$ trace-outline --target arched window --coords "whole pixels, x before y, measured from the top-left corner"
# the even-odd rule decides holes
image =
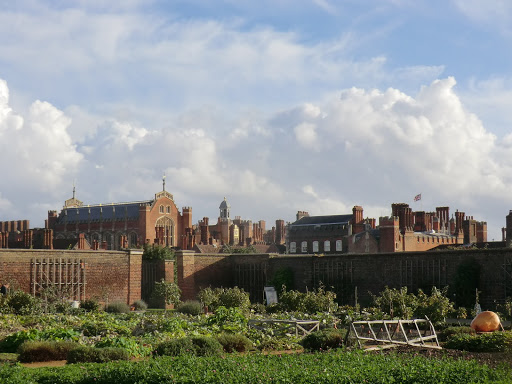
[[[330,252],[330,241],[328,240],[327,239],[324,243],[324,252]]]
[[[159,211],[160,213],[164,213],[164,206],[162,205],[159,206]]]
[[[132,247],[136,247],[138,244],[138,238],[136,233],[131,233],[129,237],[129,246]]]
[[[296,242],[290,242],[290,253],[296,253]]]
[[[170,214],[171,212],[171,208],[172,207],[168,206],[166,208],[166,213]]]
[[[319,251],[319,242],[317,241],[313,241],[313,253],[318,253]]]
[[[107,248],[105,249],[109,250],[113,249],[113,238],[112,234],[107,232],[107,233],[104,234],[104,241],[106,242],[107,246]]]
[[[156,237],[158,239],[159,243],[165,246],[175,246],[175,227],[174,223],[172,219],[164,216],[165,217],[161,217],[157,220],[155,225]]]

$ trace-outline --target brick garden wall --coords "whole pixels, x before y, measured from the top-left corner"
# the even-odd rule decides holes
[[[412,252],[381,254],[351,254],[318,256],[308,255],[277,255],[271,254],[255,255],[209,255],[189,253],[184,257],[182,253],[177,253],[178,273],[178,283],[186,299],[193,299],[201,286],[239,286],[250,292],[252,301],[261,301],[263,297],[263,288],[266,282],[272,278],[276,271],[286,268],[294,272],[294,288],[303,291],[316,287],[321,283],[328,287],[333,287],[342,303],[354,304],[356,287],[358,301],[363,304],[369,303],[371,297],[370,292],[376,294],[386,287],[399,287],[406,286],[411,292],[421,288],[429,293],[432,286],[440,288],[449,285],[453,287],[459,266],[469,260],[475,260],[480,267],[480,301],[484,308],[492,307],[495,302],[502,302],[508,297],[512,297],[512,249],[502,249],[449,251]]]
[[[34,275],[46,274],[45,266],[49,260],[62,260],[72,263],[79,264],[73,271],[69,270],[67,278],[70,281],[74,280],[72,274],[80,273],[84,284],[85,298],[94,298],[104,302],[122,301],[130,304],[141,298],[141,275],[142,251],[137,250],[123,251],[36,250],[14,249],[0,249],[0,283],[11,283],[11,288],[18,288],[28,292],[32,292],[34,279],[39,279]],[[66,280],[62,272],[59,280],[58,273],[53,271],[49,274],[51,280],[62,281]],[[42,269],[35,269],[34,261],[45,264]]]

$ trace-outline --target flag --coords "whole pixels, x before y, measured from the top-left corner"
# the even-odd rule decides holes
[[[421,193],[419,194],[414,197],[414,201],[418,201],[421,200]]]

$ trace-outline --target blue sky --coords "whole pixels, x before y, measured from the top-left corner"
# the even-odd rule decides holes
[[[164,171],[178,206],[193,206],[194,222],[205,216],[215,219],[224,195],[232,205],[232,215],[272,223],[279,217],[291,222],[298,209],[315,214],[348,213],[355,204],[364,206],[366,217],[389,216],[391,202],[409,202],[418,211],[448,205],[489,223],[489,239],[500,239],[507,212],[512,206],[512,148],[511,75],[512,3],[505,1],[458,0],[446,1],[369,0],[359,1],[306,0],[258,1],[124,1],[117,5],[107,1],[0,1],[0,161],[8,167],[0,189],[0,220],[30,219],[34,226],[42,225],[48,209],[59,209],[76,182],[78,195],[86,204],[149,199],[159,190]],[[412,203],[413,196],[422,192],[422,203]]]

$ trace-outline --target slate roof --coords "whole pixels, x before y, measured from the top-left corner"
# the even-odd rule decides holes
[[[85,223],[89,221],[93,222],[103,220],[101,221],[125,220],[125,218],[129,220],[138,220],[139,216],[139,208],[141,205],[152,204],[154,200],[147,200],[149,201],[122,203],[103,205],[93,205],[70,208],[65,208],[61,211],[57,220],[57,224],[64,224],[65,220],[69,224],[80,222]]]
[[[353,214],[346,214],[344,215],[337,215],[319,216],[315,216],[303,217],[291,224],[291,227],[300,226],[322,225],[343,224],[348,224],[352,220]]]

